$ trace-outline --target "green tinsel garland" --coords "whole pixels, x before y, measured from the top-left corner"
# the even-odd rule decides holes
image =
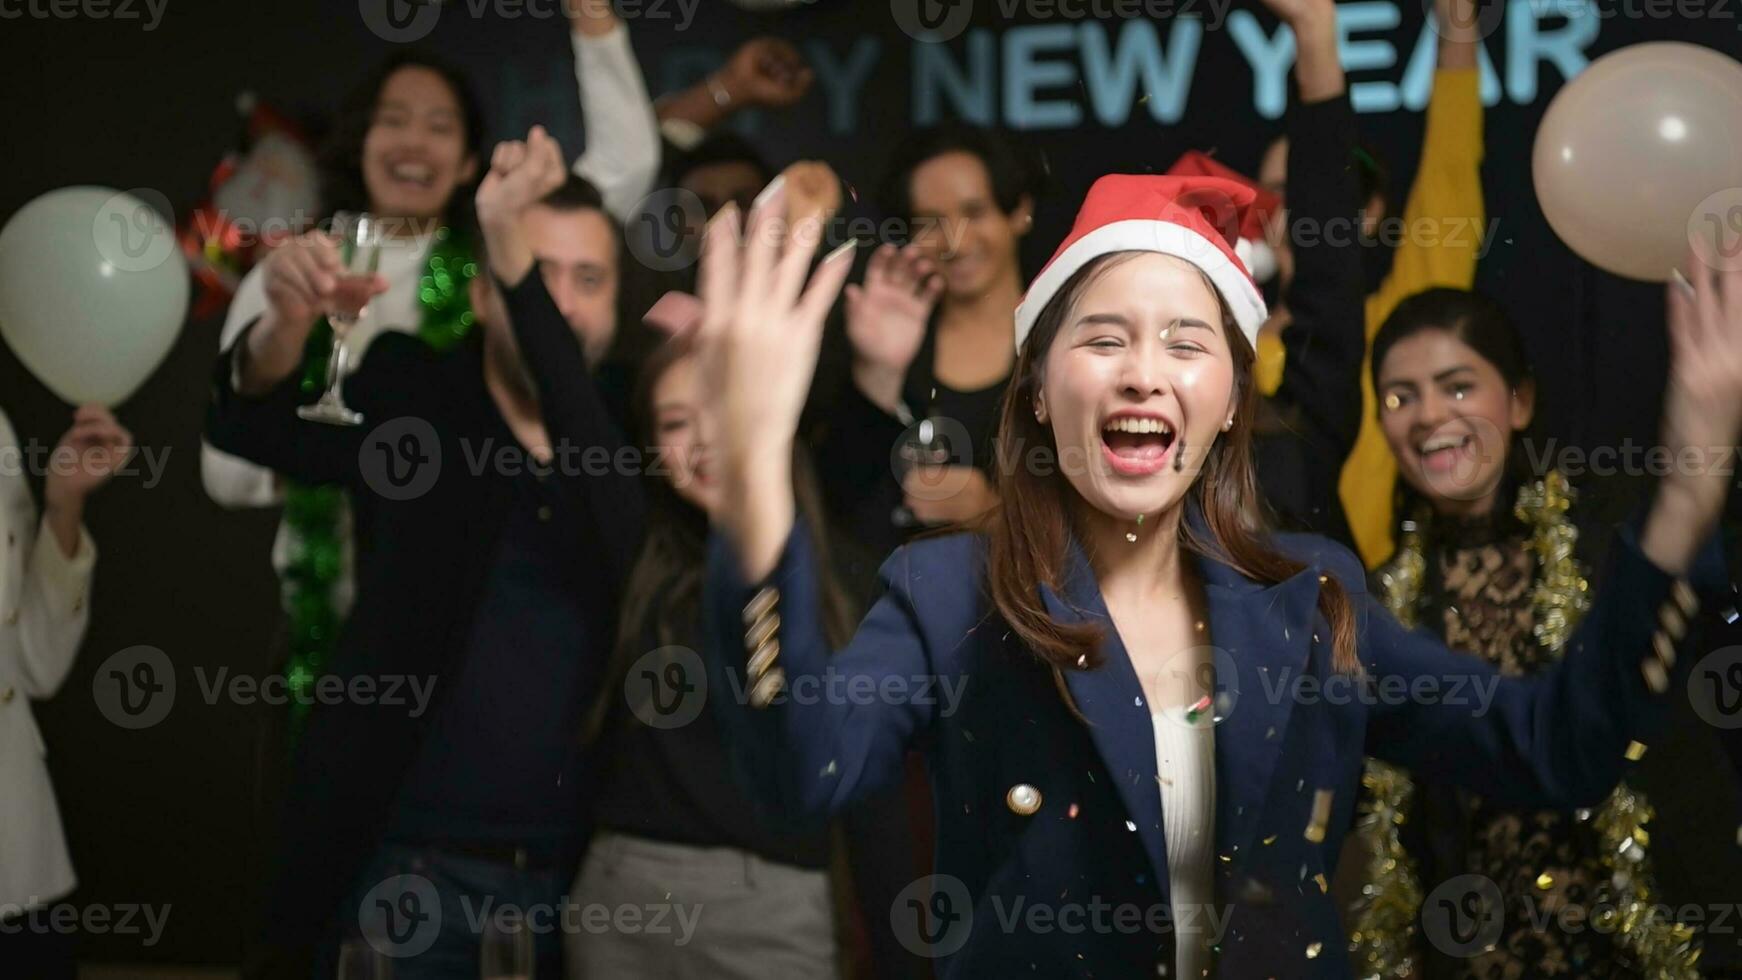
[[[1610,875],[1607,892],[1592,898],[1593,927],[1615,936],[1642,975],[1657,980],[1697,980],[1700,950],[1691,927],[1656,915],[1657,890],[1646,851],[1650,839],[1645,826],[1654,813],[1643,796],[1622,783],[1598,811],[1576,810],[1578,822],[1594,821],[1603,865]],[[1368,793],[1355,831],[1371,854],[1360,899],[1356,905],[1349,946],[1358,976],[1365,978],[1404,978],[1413,972],[1415,920],[1423,896],[1415,868],[1400,842],[1399,827],[1405,822],[1413,787],[1406,772],[1369,758],[1363,778]],[[1543,479],[1520,489],[1514,514],[1532,528],[1531,546],[1540,564],[1533,595],[1534,637],[1544,649],[1558,654],[1590,603],[1589,584],[1574,553],[1579,530],[1566,516],[1575,494],[1561,473],[1550,470]],[[1378,571],[1385,604],[1404,626],[1414,627],[1426,567],[1422,529],[1430,516],[1424,511],[1405,521],[1397,555]]]
[[[343,618],[336,606],[334,590],[344,569],[344,552],[339,533],[345,504],[343,488],[333,485],[308,486],[292,483],[287,486],[284,520],[291,533],[291,553],[282,581],[290,635],[285,677],[293,696],[291,705],[293,730],[298,730],[313,700],[308,696],[318,678],[326,671]],[[474,322],[467,283],[477,275],[477,265],[465,238],[444,228],[436,231],[417,292],[423,315],[416,335],[437,350],[448,350],[466,336]],[[332,331],[324,317],[311,333],[305,349],[301,390],[315,396],[324,388]]]

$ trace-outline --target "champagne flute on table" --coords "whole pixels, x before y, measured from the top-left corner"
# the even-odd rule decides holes
[[[331,232],[338,240],[341,268],[337,275],[332,308],[325,313],[332,332],[332,345],[327,364],[325,392],[317,402],[298,408],[297,413],[302,419],[337,425],[354,426],[363,423],[363,416],[344,404],[341,387],[348,368],[349,354],[345,336],[365,313],[379,264],[383,233],[380,221],[368,213],[340,211],[333,216]]]
[[[481,940],[481,980],[533,980],[535,963],[534,936],[524,920],[510,921],[501,916],[490,916],[485,922]]]

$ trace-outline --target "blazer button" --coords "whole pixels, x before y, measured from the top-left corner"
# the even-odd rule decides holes
[[[15,609],[8,613],[4,621],[5,625],[11,626],[16,625],[19,621],[20,615],[19,610]]]
[[[1018,814],[1024,816],[1032,815],[1038,811],[1042,802],[1042,795],[1036,787],[1026,783],[1014,785],[1007,793],[1006,800],[1008,808]]]
[[[0,704],[7,704],[13,701],[15,696],[15,690],[12,686],[8,686],[0,691]]]

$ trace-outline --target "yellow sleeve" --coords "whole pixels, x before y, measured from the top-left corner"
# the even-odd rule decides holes
[[[1486,220],[1480,173],[1483,150],[1483,108],[1480,101],[1478,68],[1437,71],[1427,112],[1421,160],[1402,216],[1402,237],[1389,275],[1367,302],[1365,326],[1369,345],[1379,328],[1402,299],[1433,286],[1472,289]],[[1364,408],[1362,427],[1354,449],[1341,472],[1339,491],[1357,548],[1369,569],[1384,561],[1393,551],[1392,497],[1396,478],[1395,462],[1379,429],[1369,361],[1361,374]]]

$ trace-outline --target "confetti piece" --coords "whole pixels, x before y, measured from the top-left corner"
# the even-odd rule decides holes
[[[1631,741],[1628,746],[1625,753],[1625,758],[1629,761],[1639,761],[1645,753],[1647,748],[1644,744],[1637,741]]]
[[[1309,959],[1316,959],[1322,949],[1322,943],[1315,941],[1307,946],[1306,951],[1306,957]]]
[[[1553,887],[1554,879],[1551,874],[1544,872],[1536,878],[1535,884],[1538,889],[1545,891]]]
[[[1213,702],[1209,695],[1205,695],[1199,699],[1187,710],[1185,718],[1188,723],[1196,723],[1205,711],[1211,707]]]
[[[1305,840],[1315,844],[1324,842],[1334,796],[1333,790],[1320,788],[1315,794],[1312,811],[1311,819],[1304,833]]]

